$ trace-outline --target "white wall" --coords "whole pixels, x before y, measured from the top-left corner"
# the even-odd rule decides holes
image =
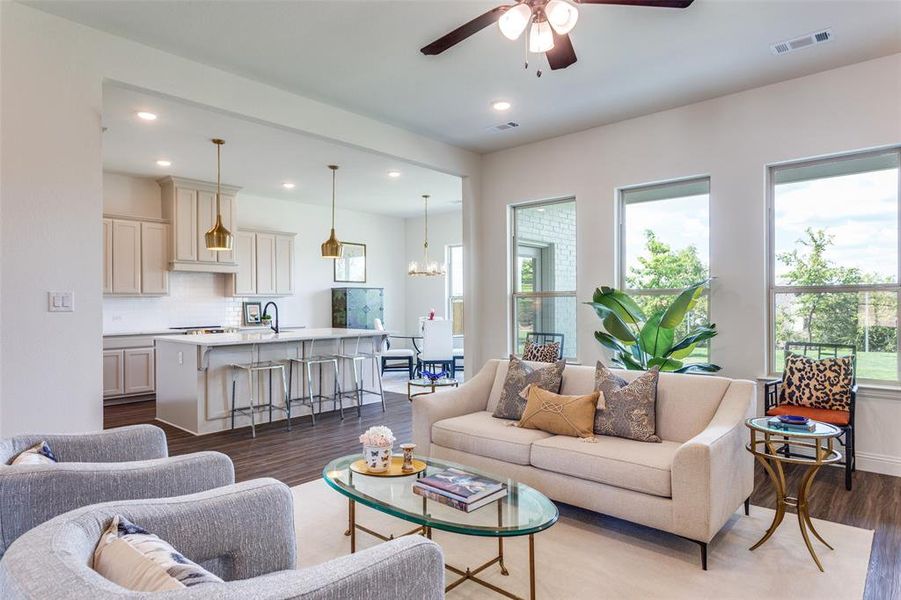
[[[396,127],[58,18],[15,2],[0,2],[0,70],[2,77],[0,176],[0,279],[3,283],[0,311],[2,326],[0,381],[0,435],[30,430],[67,431],[98,429],[102,426],[101,367],[102,304],[101,297],[101,87],[106,79],[165,94],[303,132],[315,134],[464,177],[463,188],[464,207],[474,202],[479,186],[479,156]],[[70,314],[46,313],[47,290],[74,290],[76,311]]]
[[[406,286],[407,306],[404,321],[394,321],[395,325],[386,320],[388,329],[412,333],[416,331],[421,316],[425,316],[431,308],[435,308],[437,315],[447,317],[447,277],[407,277]],[[429,214],[429,250],[430,258],[440,263],[446,261],[446,246],[451,245],[458,245],[462,243],[462,216],[460,212]],[[404,272],[411,260],[422,260],[423,252],[424,217],[406,219],[406,259],[404,263]]]
[[[162,217],[161,188],[154,178],[136,177],[126,174],[103,172],[103,208],[104,214],[158,218]]]
[[[711,296],[711,317],[722,333],[712,341],[712,358],[727,376],[755,378],[766,374],[765,167],[771,163],[899,143],[901,139],[901,55],[895,55],[484,156],[481,204],[472,218],[478,221],[478,303],[481,335],[467,343],[479,342],[482,358],[504,355],[508,348],[508,278],[497,275],[508,272],[508,205],[515,202],[576,196],[578,217],[578,297],[585,300],[598,284],[615,284],[615,200],[618,187],[704,174],[711,178],[710,237],[711,274],[716,277]],[[901,438],[885,430],[885,423],[901,423],[901,393],[878,399],[864,393],[859,404],[858,455],[860,467],[901,473]],[[590,308],[581,306],[578,319],[579,353],[582,363],[591,364],[603,354],[591,335],[599,323]]]

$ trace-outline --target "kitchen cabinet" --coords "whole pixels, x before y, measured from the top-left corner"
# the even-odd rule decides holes
[[[375,329],[375,320],[378,319],[384,322],[384,293],[383,288],[346,287],[342,288],[332,288],[332,328]]]
[[[236,233],[235,248],[238,271],[233,276],[233,292],[235,296],[260,296],[269,297],[293,295],[295,287],[294,260],[295,234],[283,232],[241,230]]]
[[[169,294],[168,256],[169,226],[158,220],[145,220],[107,215],[103,220],[103,294],[108,295],[140,296],[144,295],[155,296]]]
[[[236,273],[238,269],[234,250],[220,252],[207,250],[205,246],[205,234],[216,223],[216,183],[179,178],[167,177],[158,181],[161,187],[163,217],[171,222],[170,248],[171,256],[169,270],[180,271]],[[241,189],[233,186],[221,186],[220,205],[223,225],[235,234],[236,193]]]
[[[121,350],[104,350],[102,363],[103,367],[103,394],[104,398],[109,397],[119,396],[124,394],[124,352]]]
[[[123,349],[124,381],[124,395],[147,393],[153,392],[155,375],[154,366],[154,348]]]
[[[154,335],[150,334],[120,335],[103,336],[103,399],[119,402],[131,396],[145,396],[155,392],[155,358]]]

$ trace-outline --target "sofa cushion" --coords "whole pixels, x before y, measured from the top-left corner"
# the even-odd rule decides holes
[[[551,434],[537,430],[525,429],[510,425],[516,423],[509,420],[495,418],[487,410],[435,422],[432,427],[432,442],[439,446],[520,465],[530,465],[531,442],[551,437]]]
[[[605,408],[596,412],[594,426],[595,433],[620,437],[646,442],[660,443],[661,439],[656,433],[656,415],[657,387],[659,376],[659,368],[655,366],[637,378],[629,382],[614,374],[599,361],[596,366],[595,389],[601,392],[605,399]]]
[[[536,441],[532,444],[531,465],[541,469],[571,475],[578,478],[663,497],[672,497],[671,470],[673,459],[681,444],[667,441],[656,444],[650,444],[622,438],[603,436],[596,437],[596,443],[586,443],[577,438],[562,436],[556,436]]]
[[[492,416],[505,419],[521,419],[527,400],[523,393],[528,385],[535,385],[557,394],[560,388],[565,367],[565,361],[561,360],[552,364],[538,363],[528,363],[511,355],[500,398]]]

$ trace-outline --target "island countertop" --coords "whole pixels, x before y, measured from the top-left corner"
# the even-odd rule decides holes
[[[312,341],[317,340],[331,340],[364,337],[368,338],[389,335],[385,331],[361,329],[326,328],[313,328],[291,331],[285,331],[277,334],[273,332],[254,332],[220,333],[192,335],[168,335],[155,337],[154,341],[162,341],[202,347],[247,345]]]

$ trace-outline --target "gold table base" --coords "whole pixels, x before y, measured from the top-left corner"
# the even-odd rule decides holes
[[[445,594],[466,581],[471,581],[513,600],[525,600],[525,599],[479,577],[478,574],[497,563],[503,576],[508,576],[509,573],[504,564],[504,537],[498,536],[498,552],[496,556],[484,563],[474,568],[467,567],[464,569],[446,564],[444,568],[460,577],[445,586]],[[350,537],[351,553],[356,553],[356,530],[361,531],[383,541],[390,541],[396,537],[392,534],[387,536],[361,525],[356,522],[356,502],[352,499],[348,499],[348,528],[343,534]],[[529,534],[529,558],[530,600],[535,600],[536,592],[534,550],[534,534]],[[423,535],[432,540],[432,527],[420,526],[400,535]],[[498,500],[498,524],[502,524],[502,504]],[[427,499],[423,498],[424,506]]]
[[[751,428],[751,441],[746,447],[754,456],[768,474],[776,492],[776,510],[772,523],[761,539],[749,549],[753,551],[765,543],[773,535],[784,519],[787,507],[796,508],[799,526],[808,551],[821,572],[825,571],[810,539],[809,532],[830,550],[835,550],[817,531],[812,522],[809,512],[808,498],[813,480],[821,467],[841,460],[841,455],[833,446],[833,438],[826,439],[826,448],[822,447],[818,438],[813,438],[813,442],[799,441],[784,435],[773,438],[774,434],[763,432],[764,440],[757,440],[755,430]],[[798,487],[797,496],[788,496],[786,480],[782,463],[807,465],[807,469]],[[796,455],[790,458],[777,453],[778,446],[783,444],[813,449],[815,458],[800,457]]]

